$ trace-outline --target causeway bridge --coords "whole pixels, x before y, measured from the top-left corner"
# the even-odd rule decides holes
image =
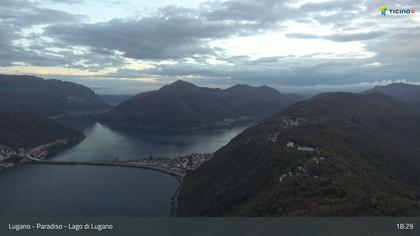
[[[173,176],[180,179],[185,175],[183,171],[178,168],[171,166],[167,165],[163,165],[160,161],[146,161],[148,162],[140,161],[135,161],[131,160],[127,161],[115,161],[103,160],[81,161],[68,161],[48,160],[44,160],[32,157],[28,155],[26,160],[22,163],[27,164],[38,164],[61,165],[75,165],[98,166],[107,166],[137,168],[152,170],[162,172]]]

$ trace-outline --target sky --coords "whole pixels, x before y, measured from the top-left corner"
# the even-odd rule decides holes
[[[420,0],[383,1],[361,0],[336,1],[326,0],[195,0],[157,0],[151,1],[121,0],[0,0],[0,74],[27,74],[76,82],[90,87],[100,94],[131,94],[156,89],[175,80],[181,79],[203,86],[224,88],[235,84],[268,85],[286,93],[291,92],[303,94],[324,91],[359,91],[378,85],[384,85],[395,82],[404,82],[420,84]],[[378,8],[385,5],[389,9],[404,9],[417,10],[415,14],[382,16]]]

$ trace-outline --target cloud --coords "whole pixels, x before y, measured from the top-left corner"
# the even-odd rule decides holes
[[[361,0],[351,1],[303,1],[253,0],[233,0],[204,2],[195,8],[165,6],[142,15],[100,22],[89,20],[88,16],[82,16],[61,10],[51,9],[40,1],[4,0],[0,6],[0,66],[11,66],[18,62],[39,66],[57,66],[98,72],[101,78],[114,79],[152,79],[159,84],[179,78],[193,80],[202,83],[227,85],[236,83],[267,84],[274,86],[307,86],[323,84],[338,85],[397,79],[420,80],[418,66],[420,55],[420,32],[418,17],[381,17],[374,2]],[[276,49],[291,49],[277,51],[272,54],[264,55],[252,52],[272,51]],[[399,2],[402,6],[413,6],[413,1],[403,0]],[[74,0],[68,3],[83,5],[85,1]],[[253,37],[255,41],[243,42]],[[137,66],[131,66],[130,61],[134,61]],[[254,51],[245,48],[253,46]]]
[[[234,26],[228,26],[217,23],[207,23],[195,17],[180,15],[157,17],[149,17],[134,21],[129,21],[116,19],[106,23],[92,24],[64,25],[57,25],[51,26],[46,29],[46,33],[57,38],[62,41],[70,44],[86,46],[94,50],[105,50],[122,52],[126,57],[138,59],[164,60],[169,59],[177,59],[194,56],[216,54],[215,50],[209,47],[207,40],[222,37],[229,34],[233,30]]]
[[[350,3],[346,1],[329,1],[321,3],[307,3],[297,7],[290,7],[291,1],[261,0],[232,0],[220,2],[216,1],[206,2],[200,5],[197,9],[172,6],[163,7],[150,16],[133,19],[115,19],[105,22],[90,24],[66,24],[52,25],[46,28],[45,34],[69,45],[88,47],[91,51],[100,52],[122,53],[124,57],[143,60],[182,60],[188,58],[193,58],[197,60],[211,56],[216,57],[229,53],[222,49],[210,46],[212,41],[260,34],[268,31],[277,32],[288,28],[287,24],[291,21],[303,22],[310,19],[314,19],[322,23],[325,11],[344,11],[346,16],[353,10],[362,8],[357,1]],[[380,37],[384,35],[386,31],[373,31],[371,32],[344,32],[322,36],[306,33],[288,33],[289,37],[305,39],[323,39],[338,42],[363,41]],[[341,18],[341,24],[347,24],[349,17]],[[329,23],[340,24],[339,19]],[[326,17],[332,17],[328,13]],[[340,16],[333,14],[336,18]]]
[[[157,65],[151,68],[140,70],[132,70],[122,69],[110,74],[102,75],[108,77],[138,78],[142,77],[157,78],[161,80],[169,80],[172,78],[188,79],[200,82],[214,80],[218,80],[219,83],[226,84],[230,84],[245,83],[250,84],[291,85],[298,86],[325,83],[330,84],[351,83],[380,78],[385,75],[379,70],[375,71],[365,66],[372,63],[370,59],[362,60],[330,60],[326,59],[322,60],[309,57],[305,59],[290,57],[275,57],[255,59],[247,57],[234,57],[225,59],[232,64],[201,64],[184,62],[172,64]]]
[[[58,3],[73,4],[79,4],[85,2],[85,0],[46,0],[53,3]]]
[[[58,55],[45,54],[41,51],[35,51],[28,49],[31,45],[23,46],[18,44],[17,41],[28,40],[41,43],[41,39],[34,36],[37,34],[30,34],[30,36],[25,36],[24,31],[33,29],[33,27],[52,23],[56,24],[72,22],[77,22],[83,19],[83,17],[62,11],[42,8],[32,2],[24,0],[3,0],[0,6],[0,12],[2,13],[0,17],[0,66],[9,66],[16,62],[23,62],[35,65],[47,66],[54,65],[63,65],[64,60]]]
[[[1,24],[6,25],[23,28],[29,27],[34,25],[54,23],[55,24],[70,22],[77,22],[83,19],[83,16],[69,13],[64,11],[44,8],[30,1],[24,0],[3,0],[0,6],[0,10],[2,13],[0,20]]]
[[[46,28],[45,34],[58,40],[71,45],[85,46],[96,51],[104,50],[121,52],[126,57],[145,60],[174,60],[212,56],[217,56],[224,53],[220,48],[211,47],[209,43],[213,40],[227,39],[231,37],[254,35],[266,31],[279,30],[279,23],[296,17],[298,10],[287,7],[284,1],[263,0],[253,1],[249,0],[241,1],[234,0],[221,2],[207,2],[202,4],[196,9],[172,6],[162,7],[151,16],[134,19],[115,19],[105,22],[90,24],[68,24],[52,25]]]
[[[310,39],[324,39],[339,42],[363,41],[366,40],[374,39],[385,35],[389,33],[385,31],[371,31],[373,32],[363,33],[352,33],[338,34],[324,35],[320,35],[301,33],[292,33],[286,34],[287,36],[291,38]]]
[[[359,8],[360,1],[356,0],[357,1],[336,0],[338,1],[313,2],[305,3],[299,7],[299,10],[305,12],[332,11],[349,11],[354,10]]]
[[[246,0],[242,1],[234,0],[233,1],[213,2],[208,2],[201,5],[200,12],[202,17],[210,21],[233,21],[247,23],[244,25],[257,31],[259,26],[260,30],[264,30],[268,27],[273,27],[282,21],[292,18],[296,18],[297,14],[299,10],[297,9],[290,8],[286,5],[287,1],[265,0]]]

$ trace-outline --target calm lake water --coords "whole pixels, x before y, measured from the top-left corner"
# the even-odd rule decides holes
[[[178,182],[174,177],[158,172],[148,170],[118,167],[78,166],[27,165],[1,172],[0,173],[0,216],[168,216],[170,212],[170,199],[178,186]],[[118,158],[126,160],[146,158],[151,155],[156,156],[174,157],[195,153],[213,152],[229,142],[235,136],[245,129],[249,124],[242,125],[227,129],[207,129],[179,132],[173,131],[151,130],[127,128],[112,128],[99,124],[95,124],[85,130],[86,138],[80,143],[53,157],[56,160],[110,160]]]

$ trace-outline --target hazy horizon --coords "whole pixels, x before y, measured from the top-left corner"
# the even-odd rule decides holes
[[[362,83],[350,85],[330,86],[321,85],[307,86],[297,86],[283,87],[269,86],[282,93],[287,94],[296,94],[308,98],[321,93],[336,92],[340,92],[359,93],[378,86],[386,86],[395,83],[400,83],[416,85],[420,85],[420,83],[403,80],[397,80],[395,81],[383,81],[375,83]],[[123,83],[126,81],[119,81],[115,80],[110,83],[106,80],[108,87],[98,85],[98,80],[65,78],[56,78],[54,77],[50,78],[46,77],[43,79],[55,79],[77,83],[88,87],[93,90],[96,94],[100,95],[123,96],[133,96],[140,93],[157,90],[166,85],[173,83],[176,81],[171,81],[165,84],[148,86],[139,86],[131,87],[131,89],[112,89],[111,83]],[[219,86],[220,85],[202,85],[189,81],[181,79],[181,80],[189,82],[201,87],[218,88],[225,89],[237,85],[248,85],[250,84],[240,83],[236,84]],[[254,87],[267,86],[266,84],[260,84],[258,85],[249,85]],[[9,74],[12,75],[33,76],[30,74]],[[114,88],[120,88],[116,84]],[[132,84],[126,84],[129,86]]]

